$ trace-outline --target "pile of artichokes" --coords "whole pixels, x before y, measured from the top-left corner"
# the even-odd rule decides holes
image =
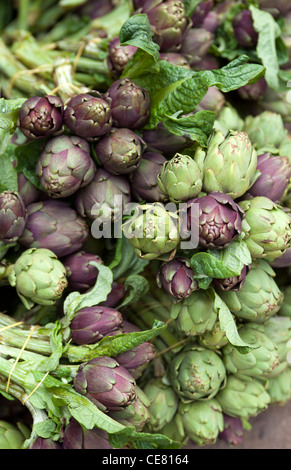
[[[179,449],[189,446],[210,446],[223,439],[230,447],[241,443],[254,418],[274,404],[286,404],[291,398],[291,195],[291,134],[288,89],[291,77],[290,6],[288,1],[237,2],[164,0],[20,1],[0,7],[0,83],[3,97],[0,101],[0,346],[0,449]]]

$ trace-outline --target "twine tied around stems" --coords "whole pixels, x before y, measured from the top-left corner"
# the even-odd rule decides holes
[[[28,69],[20,70],[13,75],[10,80],[9,86],[7,92],[7,94],[10,94],[15,85],[16,80],[22,75],[33,75],[39,73],[39,72],[50,71],[52,70],[52,65],[50,64],[43,64],[38,67],[34,69]]]

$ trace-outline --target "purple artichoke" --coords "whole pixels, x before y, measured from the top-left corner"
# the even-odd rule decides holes
[[[252,14],[250,10],[244,10],[235,17],[233,21],[234,33],[236,39],[239,45],[245,48],[252,48],[256,46],[258,39],[258,33],[255,31],[253,23]]]
[[[94,176],[96,169],[95,164],[90,155],[90,146],[86,140],[78,136],[60,136],[52,138],[48,141],[38,161],[36,169],[36,173],[45,192],[52,198],[61,198],[70,196],[78,190],[91,182]]]
[[[289,184],[291,175],[291,166],[288,157],[275,156],[269,153],[265,153],[258,156],[257,169],[262,173],[248,192],[248,194],[253,197],[260,196],[266,197],[277,203],[280,202]]]
[[[189,139],[185,137],[181,136],[177,136],[169,132],[162,123],[159,123],[155,129],[151,130],[144,130],[142,136],[147,146],[147,150],[156,151],[160,152],[166,157],[174,156],[177,153],[182,153],[182,151],[190,146],[193,142]]]
[[[183,40],[180,52],[186,57],[189,63],[192,67],[196,66],[207,54],[212,44],[214,39],[214,35],[209,31],[203,28],[190,28],[186,34]]]
[[[134,130],[142,127],[147,121],[149,117],[150,100],[148,91],[144,88],[136,84],[129,79],[125,78],[116,81],[110,86],[105,95],[105,99],[111,99],[111,113],[113,126],[122,128],[126,128]]]
[[[86,307],[81,309],[76,312],[70,325],[72,342],[80,345],[87,344],[93,344],[101,340],[104,336],[109,334],[110,332],[118,329],[122,323],[123,319],[122,315],[118,310],[106,307],[98,306],[91,307]]]
[[[201,60],[193,65],[193,70],[197,71],[212,70],[216,70],[220,68],[219,62],[218,61],[216,57],[210,54],[206,54],[205,56],[201,58]]]
[[[92,260],[103,265],[102,259],[98,255],[85,252],[86,251],[78,251],[68,256],[62,261],[66,269],[66,274],[68,282],[68,287],[70,291],[84,292],[94,285],[97,279],[98,275],[98,271],[96,267],[89,264]]]
[[[199,246],[204,248],[213,249],[221,249],[226,247],[234,240],[239,237],[242,232],[242,220],[244,217],[244,212],[239,205],[235,203],[231,197],[221,192],[218,191],[209,193],[208,195],[193,199],[187,202],[187,215],[183,222],[187,224],[187,228],[190,232],[192,223],[197,223],[196,219],[192,221],[190,208],[192,204],[198,204],[199,208]]]
[[[41,195],[41,191],[28,180],[24,174],[20,172],[17,176],[18,180],[18,192],[22,199],[25,206],[27,206],[37,201]]]
[[[37,437],[33,443],[29,448],[30,449],[40,449],[51,450],[62,449],[62,445],[58,442],[51,440],[53,439]]]
[[[241,443],[243,439],[244,430],[243,425],[240,418],[237,418],[229,416],[225,414],[223,415],[224,423],[224,429],[223,431],[219,433],[218,438],[226,442],[231,445],[235,446]]]
[[[146,14],[153,30],[155,43],[159,44],[161,52],[167,52],[176,49],[181,43],[189,23],[186,16],[184,5],[182,0],[147,0],[142,7],[141,13]]]
[[[160,60],[165,60],[171,64],[177,66],[185,68],[190,70],[191,68],[188,62],[185,57],[181,54],[176,52],[166,52],[160,54]]]
[[[108,49],[108,56],[107,61],[109,69],[114,77],[119,77],[130,60],[137,50],[137,47],[129,45],[121,46],[119,37],[115,37],[109,42]]]
[[[209,87],[208,90],[196,109],[196,111],[204,110],[211,111],[212,111],[218,114],[222,109],[224,106],[226,101],[224,95],[219,89],[214,86],[213,87]]]
[[[209,0],[205,1],[201,1],[197,7],[195,9],[193,14],[191,18],[193,28],[197,28],[201,27],[205,19],[212,9],[213,5],[213,0]]]
[[[26,209],[23,201],[19,193],[10,191],[5,191],[0,193],[0,238],[1,242],[6,243],[13,243],[17,241],[22,234],[25,228],[26,218]]]
[[[273,16],[277,17],[278,16],[285,16],[290,10],[291,12],[291,6],[289,0],[258,0],[259,6],[262,10],[266,10],[270,12]]]
[[[45,248],[54,252],[57,257],[64,257],[74,252],[79,250],[88,237],[89,230],[86,222],[67,202],[56,200],[48,200],[34,203],[27,207],[27,219],[25,228],[23,234],[19,239],[19,243],[27,248]]]
[[[135,400],[136,394],[135,388],[136,384],[130,373],[114,359],[106,356],[100,356],[80,365],[77,373],[74,379],[74,387],[77,392],[85,396],[103,411],[117,411],[121,410],[130,404]]]
[[[64,113],[64,124],[76,135],[90,141],[96,140],[109,132],[112,126],[112,120],[110,103],[106,100],[100,97],[96,97],[85,93],[81,93],[71,98],[67,104]]]
[[[207,30],[208,31],[213,34],[215,34],[220,24],[220,20],[218,15],[215,11],[211,11],[205,18],[202,24],[202,28]]]
[[[110,12],[114,7],[112,0],[91,0],[90,2],[86,1],[85,3],[83,2],[82,6],[77,10],[78,14],[82,16],[88,16],[92,19],[98,18],[103,16]]]
[[[113,281],[112,285],[112,289],[110,293],[108,295],[106,301],[100,303],[99,305],[101,306],[105,306],[111,308],[116,308],[120,303],[125,296],[126,294],[126,289],[124,285]]]
[[[77,192],[75,199],[75,206],[79,214],[84,217],[86,216],[93,221],[97,218],[102,219],[103,223],[119,220],[126,204],[130,203],[131,199],[130,189],[130,185],[126,177],[120,175],[116,176],[102,168],[98,168],[93,180],[89,185]],[[118,197],[118,201],[114,200]]]
[[[133,172],[138,166],[146,147],[145,141],[132,131],[132,130],[124,128],[112,128],[111,132],[106,136],[103,137],[96,143],[95,148],[96,154],[99,161],[107,171],[115,175],[126,174]]]
[[[262,99],[267,91],[268,87],[267,83],[264,77],[261,77],[256,83],[248,85],[246,85],[238,89],[238,92],[241,98],[245,100],[254,101],[258,101]]]
[[[147,151],[144,153],[138,168],[130,175],[132,196],[139,202],[143,200],[150,202],[164,202],[167,200],[167,196],[160,190],[157,183],[157,179],[164,163],[166,162],[166,158],[161,153]]]
[[[287,248],[287,249],[283,255],[274,260],[271,264],[272,267],[277,269],[278,268],[282,268],[291,267],[291,247],[289,248]]]
[[[63,110],[64,106],[62,101],[59,97],[47,95],[43,97],[32,97],[27,99],[22,106],[19,113],[18,123],[18,127],[27,138],[31,140],[41,139],[63,131]]]
[[[192,269],[191,264],[189,260],[185,258],[173,258],[173,259],[163,264],[162,265],[157,275],[157,283],[159,287],[164,289],[166,293],[176,300],[181,300],[190,296],[193,292],[199,288],[198,283],[194,278]]]
[[[95,449],[97,450],[112,449],[109,443],[109,439],[107,433],[101,429],[95,427],[89,430],[82,426],[78,421],[71,417],[69,424],[64,431],[62,446],[63,449]]]
[[[221,279],[214,279],[212,283],[214,287],[220,290],[227,291],[240,291],[245,281],[246,277],[250,270],[250,265],[245,265],[242,270],[240,275],[229,278]]]
[[[123,353],[117,355],[115,358],[120,365],[127,369],[136,381],[142,374],[142,373],[149,363],[151,361],[155,358],[156,353],[155,348],[153,344],[149,342],[145,342],[134,348],[130,350]]]
[[[149,408],[150,402],[148,398],[142,390],[138,387],[136,387],[136,398],[132,404],[127,406],[124,410],[109,413],[110,417],[119,423],[127,427],[129,426],[134,427],[136,431],[141,432],[150,418]]]

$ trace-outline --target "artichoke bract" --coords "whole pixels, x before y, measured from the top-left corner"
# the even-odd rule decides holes
[[[66,105],[64,113],[64,124],[70,129],[72,133],[81,137],[89,141],[97,140],[101,136],[109,133],[112,126],[112,120],[110,102],[100,97],[96,97],[85,93],[81,93],[71,98]]]
[[[8,279],[11,286],[16,288],[17,293],[28,310],[36,303],[40,305],[53,305],[62,295],[64,290],[67,286],[66,271],[63,265],[52,251],[47,249],[40,249],[32,248],[23,252],[18,258],[11,271]]]
[[[104,168],[111,173],[116,175],[123,174],[128,174],[132,172],[137,168],[139,163],[146,148],[146,145],[142,138],[130,129],[122,128],[112,128],[109,134],[103,137],[96,143],[95,148],[96,154],[98,159]]]
[[[175,304],[173,302],[171,309],[171,316],[175,321],[175,326],[182,335],[189,336],[194,336],[201,335],[207,331],[211,331],[217,319],[217,313],[214,308],[213,299],[203,290],[198,290],[193,292],[190,296]]]
[[[175,257],[174,259],[167,262],[163,263],[157,275],[157,283],[159,287],[164,289],[171,298],[173,298],[173,301],[181,300],[190,296],[193,292],[199,288],[198,282],[194,279],[194,275],[193,270],[191,266],[190,260],[186,258],[181,258]]]
[[[102,260],[98,255],[82,251],[77,252],[73,253],[62,260],[63,263],[66,269],[69,290],[74,291],[83,292],[87,290],[94,285],[98,276],[98,271],[95,266],[94,266],[89,263],[93,261],[98,263],[103,264]]]
[[[70,196],[83,187],[90,183],[94,176],[96,169],[95,163],[90,155],[90,146],[86,140],[77,136],[58,136],[49,140],[39,158],[36,169],[36,173],[45,192],[52,198],[62,198]]]
[[[244,218],[244,210],[228,195],[218,191],[209,193],[208,195],[189,200],[186,204],[186,212],[184,222],[187,226],[188,232],[197,223],[195,211],[191,211],[191,205],[198,205],[199,229],[199,246],[210,249],[222,249],[228,246],[231,242],[239,237],[242,232],[242,221]],[[194,217],[191,213],[194,212]]]
[[[283,255],[290,246],[291,240],[291,218],[283,209],[270,199],[262,196],[258,196],[248,200],[244,200],[239,203],[245,214],[245,218],[242,224],[243,232],[245,233],[244,240],[248,247],[253,258],[264,258],[270,262]]]
[[[150,417],[148,408],[149,406],[149,402],[148,398],[142,390],[136,385],[136,398],[133,403],[129,405],[123,410],[109,413],[109,416],[115,420],[119,423],[125,426],[134,426],[135,430],[141,432],[149,420]]]
[[[129,45],[121,46],[119,37],[115,37],[108,43],[108,50],[107,61],[110,72],[111,71],[112,75],[118,78],[132,57],[138,49],[136,46]]]
[[[245,48],[253,48],[256,46],[258,39],[258,34],[254,27],[253,23],[252,14],[250,10],[244,10],[236,15],[233,21],[234,33],[236,39],[239,45]]]
[[[232,199],[236,199],[244,195],[257,179],[259,175],[257,171],[257,154],[248,136],[245,132],[234,131],[225,136],[222,131],[217,131],[210,140],[203,164],[203,190],[208,193],[218,191],[228,194]]]
[[[192,345],[185,348],[174,357],[169,367],[168,376],[174,390],[182,401],[192,401],[201,399],[206,397],[209,399],[215,396],[225,381],[226,375],[226,370],[223,361],[216,352],[196,345]]]
[[[165,162],[158,176],[158,187],[164,194],[168,196],[169,200],[173,202],[177,202],[186,201],[196,196],[201,192],[202,186],[202,180],[201,173],[197,164],[190,156],[180,154],[176,154],[171,160]]]
[[[179,46],[187,29],[188,23],[183,2],[180,0],[147,0],[142,7],[141,13],[146,14],[152,27],[155,42],[159,44],[161,51],[175,50],[176,47]]]
[[[263,260],[258,260],[253,262],[250,272],[246,276],[245,282],[240,291],[219,291],[219,295],[227,305],[233,314],[240,318],[257,323],[263,323],[272,317],[280,310],[283,300],[283,294],[274,279],[276,273],[267,262]]]
[[[268,89],[268,86],[266,81],[264,77],[261,77],[256,83],[248,85],[244,85],[244,86],[239,88],[238,91],[239,96],[243,99],[246,100],[254,101],[258,101],[262,99],[266,93]]]
[[[91,220],[100,219],[105,223],[119,220],[121,218],[124,208],[131,200],[130,184],[126,177],[122,175],[114,175],[102,168],[98,168],[91,183],[84,188],[78,191],[75,196],[75,208],[82,217],[87,217]]]
[[[235,446],[241,443],[243,439],[244,430],[243,425],[241,419],[228,416],[228,415],[224,414],[223,416],[224,420],[224,430],[219,434],[218,438],[226,442],[230,445]]]
[[[245,120],[244,131],[248,134],[249,138],[257,151],[261,150],[266,149],[266,151],[274,149],[279,148],[281,144],[286,137],[287,131],[284,126],[284,123],[281,115],[270,111],[265,111],[256,116],[247,116]],[[273,130],[276,129],[276,132]]]
[[[223,108],[225,104],[225,97],[223,93],[217,88],[214,86],[208,88],[208,90],[203,98],[200,102],[196,109],[196,111],[206,110],[214,112],[218,114]]]
[[[261,196],[266,197],[279,204],[288,187],[291,175],[291,166],[288,157],[275,156],[270,153],[265,153],[258,156],[258,161],[257,168],[261,173],[259,177],[252,187],[249,189],[248,194],[253,197]]]
[[[59,97],[47,95],[43,97],[36,96],[29,98],[23,104],[19,112],[18,127],[27,138],[31,140],[41,139],[63,131],[63,118],[64,106],[62,101]]]
[[[26,220],[26,209],[23,201],[21,197],[18,192],[6,191],[0,192],[0,238],[1,242],[6,243],[13,243],[17,241],[22,234],[25,228]]]
[[[65,449],[112,449],[109,443],[109,439],[107,433],[101,429],[95,427],[92,429],[88,429],[84,427],[75,419],[71,417],[69,424],[65,427],[62,443],[62,448]]]
[[[153,260],[167,253],[175,251],[180,241],[179,226],[179,218],[176,212],[170,212],[161,203],[153,203],[136,207],[135,214],[126,221],[122,226],[123,233],[128,240],[130,244],[134,249],[137,256],[147,260]]]
[[[148,91],[131,80],[127,78],[123,78],[114,82],[107,91],[104,97],[105,99],[109,98],[111,101],[110,106],[113,126],[118,127],[131,129],[133,130],[141,128],[147,121],[149,117],[150,100]]]
[[[191,67],[194,67],[201,62],[201,60],[205,57],[214,41],[214,35],[209,31],[202,27],[200,28],[192,28],[187,31],[183,39],[181,46],[180,52],[185,56]]]
[[[37,201],[41,195],[41,191],[28,180],[25,175],[21,172],[20,171],[17,175],[18,185],[18,192],[21,197],[24,204],[26,206]]]
[[[211,330],[206,332],[199,336],[198,341],[200,345],[208,349],[213,350],[218,350],[222,348],[228,344],[228,339],[225,333],[221,328],[219,319],[217,320]]]
[[[68,202],[57,200],[48,200],[34,203],[27,207],[27,219],[25,229],[22,235],[19,239],[19,243],[26,248],[46,248],[52,251],[59,257],[64,257],[80,249],[88,237],[89,233],[87,222],[70,206]]]
[[[168,196],[161,191],[158,185],[158,176],[163,165],[166,161],[166,158],[161,154],[157,152],[145,151],[137,169],[129,175],[131,182],[131,191],[134,198],[140,202],[144,200],[147,202],[165,202],[168,200]]]
[[[192,401],[188,403],[179,403],[179,414],[181,418],[185,434],[190,439],[197,444],[201,446],[213,444],[215,443],[221,431],[223,431],[224,426],[224,422],[222,408],[216,399],[214,398],[204,401]]]
[[[116,330],[121,326],[123,319],[122,315],[118,310],[105,307],[98,306],[86,307],[79,310],[75,313],[70,325],[71,335],[72,341],[77,344],[93,344],[97,342],[109,333]]]
[[[289,354],[291,350],[291,318],[286,317],[279,315],[280,311],[277,315],[269,319],[263,326],[263,330],[265,335],[270,338],[275,345],[277,349],[280,363],[279,367],[275,368],[270,377],[274,377],[278,375],[289,366]]]
[[[269,378],[274,371],[275,373],[280,363],[277,348],[273,341],[265,334],[262,326],[251,322],[242,326],[239,330],[240,337],[246,342],[254,346],[254,349],[245,354],[240,353],[237,348],[230,344],[226,345],[222,350],[223,361],[228,374],[240,374],[260,378]]]
[[[99,356],[79,366],[76,376],[74,378],[74,387],[77,392],[85,396],[103,411],[119,411],[133,402],[136,398],[135,381],[128,371],[124,367],[119,365],[115,359],[105,356]]]
[[[178,406],[178,398],[176,394],[170,385],[164,383],[161,378],[152,378],[144,385],[143,390],[149,401],[149,419],[147,426],[151,431],[156,432],[161,430],[164,426],[172,421],[177,410]]]
[[[123,353],[118,354],[115,358],[121,366],[125,367],[130,373],[135,380],[136,380],[141,376],[143,371],[147,366],[155,357],[156,353],[155,348],[153,344],[149,342],[144,342],[138,346],[131,349]]]
[[[230,291],[230,290],[234,291],[238,291],[242,289],[244,283],[247,275],[251,269],[251,265],[246,265],[242,268],[241,275],[223,279],[213,279],[212,283],[215,288],[219,290]]]
[[[268,381],[267,387],[267,391],[270,397],[270,403],[275,404],[282,405],[287,403],[291,398],[291,368],[288,367],[282,371],[279,375],[275,377],[271,377]]]
[[[25,440],[25,436],[19,428],[12,424],[4,420],[0,420],[0,449],[5,450],[12,449],[16,450],[17,449],[22,449],[22,445],[23,445]]]
[[[190,70],[192,68],[191,67],[184,55],[177,52],[165,52],[160,54],[160,60],[165,60],[171,64],[177,66],[185,68]]]
[[[243,376],[238,376],[234,374],[228,374],[225,387],[221,389],[215,397],[215,398],[220,405],[224,413],[232,417],[243,418],[248,419],[256,416],[267,408],[270,403],[270,397],[266,390],[266,387],[262,381],[253,377]]]

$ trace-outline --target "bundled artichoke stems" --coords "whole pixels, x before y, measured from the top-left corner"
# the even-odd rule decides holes
[[[245,2],[188,2],[180,0],[59,1],[19,0],[15,6],[1,6],[0,79],[2,91],[0,121],[0,287],[2,291],[0,313],[0,390],[6,413],[0,416],[0,448],[47,449],[181,448],[192,442],[200,446],[211,445],[221,438],[231,445],[239,445],[251,420],[274,403],[284,404],[291,399],[291,374],[289,353],[291,346],[290,279],[291,253],[291,154],[286,89],[290,77],[288,39],[291,7],[285,2],[259,1],[257,6],[246,7]]]

